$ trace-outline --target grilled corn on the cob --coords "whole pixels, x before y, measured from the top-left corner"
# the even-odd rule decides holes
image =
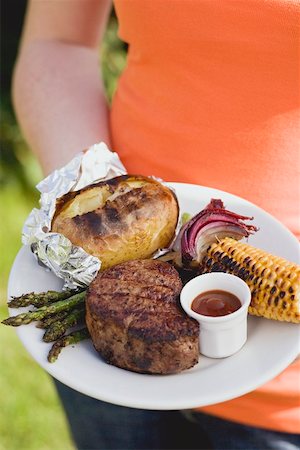
[[[243,279],[249,286],[252,294],[252,298],[249,310],[250,314],[276,320],[300,323],[300,266],[299,266],[284,259],[267,253],[266,252],[230,238],[225,238],[217,243],[213,243],[209,248],[202,262],[202,273],[220,271],[234,274]]]

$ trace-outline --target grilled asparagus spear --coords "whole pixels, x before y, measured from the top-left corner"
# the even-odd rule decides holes
[[[48,316],[38,322],[36,325],[37,328],[46,329],[55,322],[60,321],[64,319],[68,316],[69,312],[70,311],[61,311],[61,312]]]
[[[67,329],[77,324],[84,319],[85,315],[85,307],[80,309],[76,309],[68,314],[64,319],[53,322],[45,332],[43,338],[44,342],[52,342],[63,336]]]
[[[72,296],[64,300],[58,301],[50,305],[47,305],[30,312],[19,314],[20,315],[9,317],[1,322],[6,325],[17,326],[24,325],[30,323],[34,321],[41,320],[46,317],[53,314],[58,313],[61,311],[69,311],[78,305],[83,304],[85,300],[86,293],[87,292],[83,291]]]
[[[9,308],[14,308],[25,307],[31,305],[38,307],[41,307],[70,297],[79,292],[78,291],[72,290],[68,290],[60,292],[50,290],[50,291],[39,293],[35,293],[33,292],[22,295],[18,297],[12,297],[12,300],[8,304]]]
[[[89,332],[88,332],[87,328],[83,328],[81,329],[73,332],[67,335],[62,337],[55,342],[50,350],[47,358],[50,363],[52,363],[56,361],[60,353],[63,348],[69,345],[75,344],[85,339],[90,338]]]

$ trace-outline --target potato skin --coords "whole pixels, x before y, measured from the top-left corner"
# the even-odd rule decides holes
[[[169,245],[174,236],[179,213],[178,203],[175,194],[169,189],[153,179],[137,175],[125,175],[95,184],[78,191],[67,194],[58,200],[56,211],[52,224],[52,231],[60,233],[67,237],[73,244],[81,247],[88,253],[98,257],[102,262],[101,271],[122,262],[132,260],[149,258],[158,249]],[[104,190],[106,198],[105,204],[91,211],[72,217],[66,216],[66,209],[72,207],[72,202],[80,203],[80,195],[84,200],[89,189],[96,193],[95,187],[99,189],[100,196]]]

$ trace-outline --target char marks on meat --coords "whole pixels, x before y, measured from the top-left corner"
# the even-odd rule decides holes
[[[119,367],[138,372],[163,374],[180,372],[193,366],[197,363],[199,355],[198,341],[199,329],[198,323],[186,315],[180,306],[178,298],[182,287],[180,278],[176,270],[170,264],[156,260],[143,260],[123,263],[113,267],[99,274],[89,288],[87,298],[87,315],[86,319],[93,343],[96,349],[106,361]]]

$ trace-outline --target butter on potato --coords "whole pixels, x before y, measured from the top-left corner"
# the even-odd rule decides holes
[[[178,203],[175,195],[170,189],[153,179],[141,176],[125,175],[89,186],[76,192],[69,193],[58,200],[56,210],[52,224],[52,231],[61,233],[69,239],[73,244],[81,247],[88,253],[98,257],[102,261],[101,270],[128,260],[149,258],[157,250],[168,246],[174,237],[179,212]]]

